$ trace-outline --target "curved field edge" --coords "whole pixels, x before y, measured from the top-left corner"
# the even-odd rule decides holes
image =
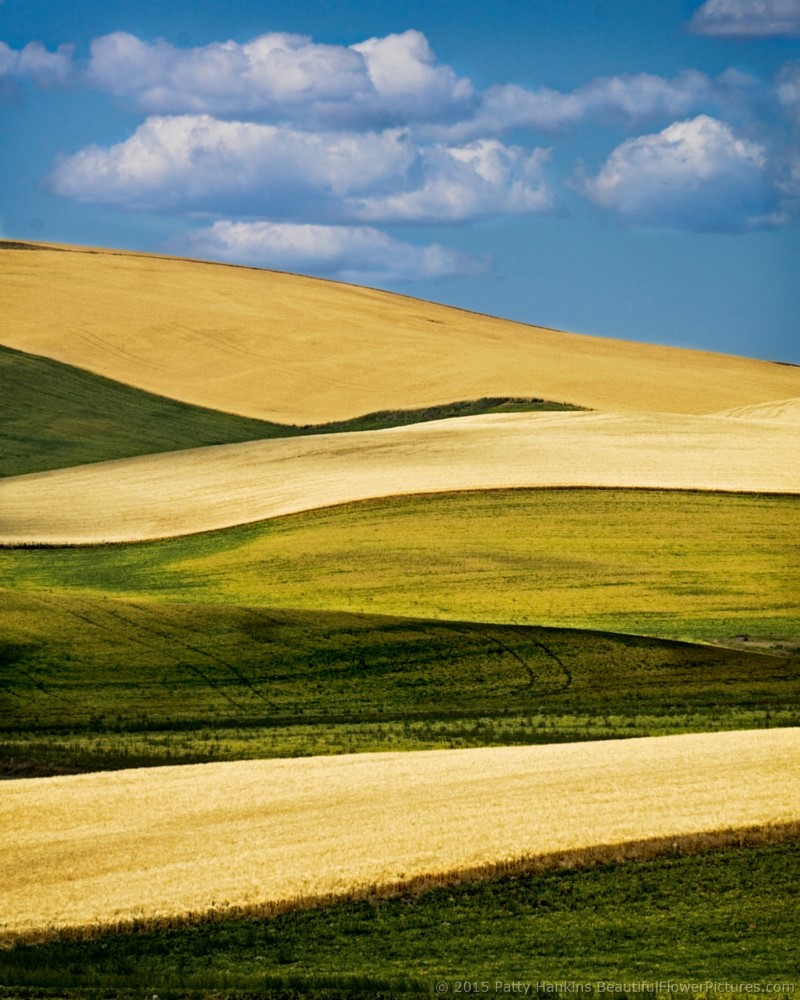
[[[605,631],[681,639],[726,640],[738,635],[790,645],[800,634],[800,552],[800,497],[671,491],[542,489],[472,492],[382,499],[286,517],[244,527],[157,542],[86,547],[0,549],[0,584],[21,591],[43,591],[161,601],[364,613]]]
[[[177,932],[229,922],[263,920],[303,910],[324,910],[354,902],[378,903],[389,900],[422,901],[432,891],[544,874],[552,872],[567,873],[599,868],[628,866],[665,859],[702,857],[709,854],[789,844],[800,850],[800,820],[782,823],[771,823],[685,834],[652,837],[524,856],[442,872],[430,872],[395,881],[359,886],[342,893],[314,894],[250,905],[214,907],[184,914],[90,923],[65,927],[52,927],[19,932],[0,932],[0,948],[56,942],[79,942],[152,933]]]
[[[3,407],[0,416],[0,477],[15,476],[85,464],[214,445],[277,438],[384,428],[461,416],[497,412],[573,410],[579,407],[536,399],[484,398],[413,410],[375,412],[337,423],[300,426],[261,421],[192,405],[147,392],[44,357],[0,346],[0,379],[3,385]]]
[[[276,272],[111,251],[42,247],[37,253],[7,248],[0,256],[4,277],[6,332],[2,340],[9,346],[54,358],[170,398],[256,418],[289,423],[322,423],[382,409],[407,409],[442,404],[456,396],[467,399],[495,396],[553,398],[594,409],[704,412],[800,396],[800,371],[788,366],[702,352],[572,334],[510,322],[376,290]]]
[[[202,765],[5,782],[0,790],[0,813],[7,836],[0,867],[5,933],[192,913],[214,907],[248,905],[337,893],[437,872],[467,869],[516,858],[648,838],[796,822],[800,817],[800,731],[784,730],[701,734],[587,744],[347,756]],[[464,822],[469,815],[480,815],[480,823]],[[35,826],[21,820],[34,813]]]
[[[735,650],[631,636],[531,627],[202,604],[186,605],[5,590],[3,626],[0,630],[0,775],[34,776],[135,767],[364,752],[551,743],[800,725],[800,677],[791,651],[775,648],[769,656],[743,648]]]
[[[4,511],[0,539],[5,544],[84,544],[139,541],[191,534],[369,499],[460,491],[576,487],[698,490],[727,492],[796,493],[800,490],[800,456],[794,427],[779,422],[741,421],[734,418],[576,413],[498,413],[442,420],[391,429],[223,445],[101,463],[0,480],[0,503]]]
[[[790,841],[740,846],[733,844],[690,855],[679,841],[668,856],[544,872],[522,872],[386,898],[373,897],[283,913],[217,920],[209,913],[200,922],[107,932],[77,940],[65,936],[0,951],[0,984],[0,996],[52,999],[55,986],[59,1000],[91,996],[111,998],[150,995],[242,1000],[253,995],[266,1000],[387,1000],[401,996],[433,996],[437,981],[457,993],[457,984],[486,982],[488,992],[500,993],[506,984],[531,993],[576,982],[588,993],[599,992],[603,984],[646,983],[692,984],[686,990],[702,1000],[749,981],[760,992],[791,993],[800,982],[794,958],[800,927],[796,908],[785,904],[786,896],[799,891],[800,844]]]

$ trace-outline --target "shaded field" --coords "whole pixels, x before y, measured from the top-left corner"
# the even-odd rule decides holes
[[[89,941],[67,937],[0,951],[0,984],[7,987],[122,990],[133,989],[170,996],[173,990],[191,990],[223,1000],[238,990],[264,997],[324,997],[432,996],[436,981],[446,981],[453,993],[456,981],[490,982],[490,996],[497,981],[579,983],[632,982],[800,984],[800,965],[795,955],[800,923],[797,908],[786,904],[800,889],[800,841],[751,845],[745,837],[723,849],[698,848],[682,839],[667,846],[666,856],[611,862],[600,851],[593,867],[574,867],[567,862],[561,871],[518,870],[504,875],[429,888],[279,913],[169,923],[114,933],[98,930]],[[714,995],[707,988],[694,995]]]
[[[392,498],[307,513],[234,529],[153,543],[67,548],[0,549],[0,584],[15,589],[112,595],[127,599],[342,611],[512,624],[527,624],[694,639],[722,639],[739,634],[789,638],[800,635],[800,498],[790,497],[626,490],[519,490]]]
[[[796,659],[641,637],[543,628],[321,612],[148,602],[3,591],[4,620],[0,634],[0,774],[32,775],[150,765],[372,751],[543,743],[800,725],[800,678]]]
[[[50,357],[161,395],[232,413],[284,423],[321,423],[385,409],[410,409],[487,396],[536,397],[561,400],[592,409],[695,413],[756,404],[800,395],[800,370],[788,366],[709,353],[572,334],[511,322],[385,292],[276,272],[122,252],[43,247],[39,252],[7,248],[0,256],[4,289],[4,344]]]
[[[5,832],[0,867],[0,930],[6,938],[62,928],[77,928],[270,904],[288,904],[485,867],[517,859],[637,841],[800,822],[800,730],[774,729],[541,746],[369,754],[167,767],[0,782],[0,821]]]
[[[0,413],[0,476],[14,476],[83,464],[212,445],[302,435],[382,428],[481,413],[576,409],[568,405],[538,400],[487,398],[408,411],[384,411],[333,424],[300,427],[273,423],[194,406],[138,389],[53,360],[0,346],[0,379],[3,385],[3,407]]]

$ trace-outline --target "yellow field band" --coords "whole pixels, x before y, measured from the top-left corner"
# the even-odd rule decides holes
[[[731,417],[639,414],[513,413],[458,418],[383,430],[223,445],[100,463],[0,480],[0,543],[82,544],[107,541],[139,541],[201,532],[354,501],[395,495],[527,487],[612,487],[786,493],[800,493],[800,451],[796,425],[780,418],[757,420]]]
[[[0,265],[3,290],[3,344],[65,362],[143,389],[198,405],[284,423],[310,424],[350,418],[379,410],[415,408],[491,396],[537,397],[602,410],[703,413],[800,396],[800,368],[721,354],[580,335],[516,323],[390,293],[306,277],[247,268],[124,252],[68,247],[57,249],[3,249]]]
[[[0,932],[5,934],[170,915],[352,891],[358,887],[459,870],[513,858],[656,837],[786,823],[800,820],[800,729],[774,729],[556,745],[375,754],[170,767],[7,782],[0,784],[0,825],[5,835],[0,861]]]

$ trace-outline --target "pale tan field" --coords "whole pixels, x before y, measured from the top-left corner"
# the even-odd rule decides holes
[[[388,430],[262,441],[197,449],[77,467],[0,481],[0,542],[81,543],[142,540],[194,533],[367,498],[420,493],[512,487],[575,486],[639,487],[793,493],[800,491],[800,451],[796,426],[779,420],[756,421],[712,416],[567,413],[500,414],[453,419]]]
[[[5,833],[0,865],[0,930],[5,933],[186,912],[332,893],[553,851],[657,837],[795,821],[800,818],[800,730],[779,729],[545,746],[378,754],[200,765],[18,781],[0,786],[0,823]]]
[[[785,400],[781,400],[741,407],[736,407],[721,411],[717,416],[732,417],[751,420],[779,421],[786,424],[800,425],[800,398],[791,398]]]
[[[76,365],[117,380],[184,401],[279,422],[312,423],[348,418],[378,410],[412,408],[488,396],[538,397],[604,410],[699,413],[800,396],[800,368],[703,352],[571,334],[510,322],[388,293],[292,275],[139,254],[74,249],[0,250],[4,313],[3,344]]]

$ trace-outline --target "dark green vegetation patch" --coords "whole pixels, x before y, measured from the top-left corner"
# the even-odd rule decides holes
[[[490,398],[413,410],[384,411],[349,420],[321,425],[294,426],[262,421],[184,403],[141,390],[57,361],[5,347],[0,347],[0,382],[3,386],[3,404],[0,414],[0,476],[25,474],[82,464],[204,446],[321,433],[377,429],[451,417],[494,412],[528,410],[572,410],[581,408],[538,400]]]
[[[177,604],[11,591],[2,594],[5,611],[0,641],[0,771],[9,774],[44,774],[131,766],[362,751],[539,743],[800,724],[800,679],[794,659],[657,639],[573,630],[219,605]]]
[[[590,995],[597,995],[597,983],[697,983],[700,998],[722,995],[703,984],[750,983],[760,986],[800,985],[800,910],[790,902],[800,893],[800,843],[792,842],[577,869],[515,876],[441,887],[420,894],[353,902],[290,912],[267,918],[233,919],[102,935],[92,940],[57,940],[37,945],[20,945],[0,953],[0,982],[10,987],[137,989],[136,996],[235,996],[237,990],[263,996],[325,997],[331,995],[352,997],[434,995],[435,983],[446,983],[448,995],[457,992],[456,983],[489,983],[492,996],[496,982],[591,984]]]

